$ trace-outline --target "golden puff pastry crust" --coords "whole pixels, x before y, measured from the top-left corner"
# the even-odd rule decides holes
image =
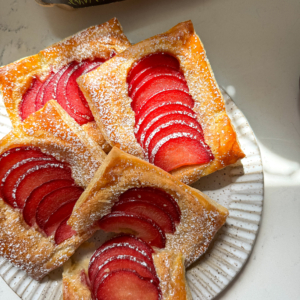
[[[153,259],[156,270],[157,275],[160,280],[160,286],[162,293],[162,300],[192,300],[191,293],[185,276],[184,257],[180,252],[169,251],[167,250],[163,250],[153,254]]]
[[[78,124],[64,111],[56,101],[51,100],[40,110],[33,114],[28,118],[18,127],[13,130],[0,141],[0,154],[12,148],[23,146],[35,146],[40,148],[42,152],[52,155],[60,161],[66,162],[70,165],[72,172],[72,176],[76,183],[84,188],[87,186],[106,156],[98,144],[88,137]],[[36,229],[27,225],[23,218],[22,212],[10,206],[0,198],[0,255],[6,258],[16,266],[24,270],[33,278],[39,280],[52,270],[62,265],[73,254],[80,244],[88,239],[95,232],[96,228],[89,228],[85,232],[77,234],[60,244],[56,246],[53,236],[47,237]]]
[[[88,136],[85,132],[61,107],[56,101],[51,100],[40,110],[31,115],[21,124],[3,138],[0,142],[0,154],[12,148],[29,145],[39,147],[44,153],[52,155],[61,162],[66,162],[71,166],[72,172],[72,176],[77,184],[82,187],[86,187],[93,177],[98,168],[105,159],[106,155],[97,143]]]
[[[81,127],[97,144],[101,146],[101,147],[105,153],[109,153],[109,151],[113,148],[107,142],[104,138],[95,121],[82,125]]]
[[[152,187],[162,189],[173,197],[178,204],[181,211],[181,220],[174,234],[166,234],[166,250],[172,250],[176,253],[181,252],[185,257],[185,264],[188,266],[201,256],[207,249],[215,234],[222,226],[225,222],[229,211],[202,193],[184,184],[168,173],[157,167],[134,156],[127,154],[115,146],[110,152],[90,183],[74,207],[73,213],[68,222],[77,232],[84,232],[104,216],[111,212],[112,207],[120,195],[131,188],[146,187]]]
[[[96,121],[105,138],[112,146],[116,146],[128,153],[141,158],[145,158],[142,148],[134,136],[135,114],[131,107],[131,99],[128,95],[127,75],[135,62],[150,54],[161,52],[168,53],[177,58],[180,63],[181,69],[185,77],[191,95],[195,103],[193,110],[197,114],[197,119],[201,125],[204,133],[205,141],[209,146],[214,156],[214,160],[207,164],[182,167],[170,172],[177,178],[187,184],[191,183],[208,174],[234,163],[239,159],[243,158],[244,154],[239,145],[234,129],[226,112],[223,98],[216,81],[202,44],[195,32],[191,20],[179,24],[168,31],[145,40],[130,47],[104,64],[98,69],[78,78],[77,81],[85,96],[88,101]]]
[[[91,256],[87,257],[85,256],[78,258],[72,257],[64,264],[63,269],[63,279],[62,284],[63,296],[63,300],[92,300],[92,297],[90,289],[85,280],[88,276],[88,268]],[[93,245],[85,243],[80,247],[88,247],[93,249]]]
[[[113,53],[119,53],[126,49],[130,44],[123,32],[120,24],[115,17],[109,21],[101,25],[91,27],[61,41],[41,51],[37,54],[29,57],[24,58],[8,65],[0,68],[0,88],[9,117],[12,123],[13,127],[17,127],[22,123],[22,119],[20,115],[20,107],[24,93],[29,89],[35,77],[45,80],[51,71],[55,72],[72,61],[80,62],[87,59],[93,59],[97,58],[104,59],[109,59]],[[93,131],[97,131],[97,135],[102,135],[98,128],[94,128]],[[96,140],[102,142],[104,146],[105,140],[102,138]],[[90,135],[93,138],[95,134]]]
[[[153,260],[157,275],[159,279],[162,296],[161,300],[192,300],[191,294],[185,277],[184,258],[181,253],[174,253],[173,251],[163,250],[153,254]],[[63,300],[93,300],[89,287],[83,277],[84,275],[88,276],[88,267],[91,256],[80,259],[75,259],[73,256],[69,261],[64,264],[63,279]]]

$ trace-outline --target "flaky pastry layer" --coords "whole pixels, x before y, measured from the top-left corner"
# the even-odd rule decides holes
[[[20,106],[22,102],[22,98],[25,93],[30,87],[34,78],[37,77],[44,81],[51,71],[55,72],[72,61],[80,62],[87,59],[92,60],[96,58],[109,59],[113,53],[119,53],[126,49],[130,44],[123,32],[120,24],[115,17],[109,21],[101,25],[91,27],[76,34],[39,52],[38,54],[25,58],[0,68],[0,88],[9,117],[14,128],[18,126],[23,122],[20,115]],[[104,137],[96,139],[101,142],[100,146],[106,147]],[[97,131],[97,135],[102,135],[98,128],[94,128],[93,131]],[[94,133],[91,135],[92,139],[95,135]],[[88,125],[83,127],[89,129]],[[87,129],[87,134],[91,131]]]
[[[111,212],[112,207],[122,193],[132,188],[145,187],[152,187],[162,189],[173,197],[180,207],[181,213],[181,220],[174,234],[167,234],[166,249],[172,250],[176,253],[182,253],[186,258],[185,262],[188,266],[205,252],[217,231],[225,222],[229,211],[202,193],[184,184],[168,173],[159,168],[136,157],[128,154],[115,147],[110,152],[90,183],[74,207],[73,213],[68,222],[77,232],[84,232],[102,217]]]
[[[162,251],[158,251],[152,256],[157,275],[160,281],[160,287],[162,294],[161,300],[192,300],[189,288],[185,276],[184,259],[181,253],[176,254],[172,251],[164,250]],[[90,257],[81,259],[76,259],[73,257],[64,265],[63,280],[63,300],[93,300],[90,289],[85,280],[83,280],[83,273],[88,278],[88,267],[91,256]]]
[[[91,290],[87,282],[86,283],[86,278],[88,278],[88,268],[90,260],[92,255],[77,259],[73,256],[64,264],[63,269],[63,279],[62,284],[63,296],[63,300],[92,300]],[[83,247],[88,247],[92,249],[94,245],[90,244],[83,244],[80,249]]]
[[[98,144],[88,137],[78,124],[64,111],[56,101],[51,100],[40,110],[34,113],[21,124],[7,135],[0,142],[0,155],[10,149],[23,146],[35,146],[41,149],[41,151],[47,154],[52,155],[58,160],[69,164],[72,171],[72,177],[79,186],[85,188],[89,183],[106,156]],[[80,244],[88,239],[95,232],[96,228],[92,227],[81,233],[75,235],[69,239],[58,245],[55,244],[53,236],[47,237],[36,228],[27,225],[20,210],[12,208],[0,198],[0,255],[6,258],[16,266],[24,270],[32,277],[38,280],[44,277],[47,273],[63,264],[73,254]]]
[[[159,52],[169,53],[178,59],[195,105],[193,109],[203,129],[205,141],[210,147],[215,159],[207,164],[182,167],[171,172],[176,178],[187,184],[194,182],[203,176],[225,167],[244,157],[235,133],[225,109],[224,100],[215,79],[202,44],[195,32],[191,20],[179,24],[166,32],[145,40],[130,47],[104,64],[98,69],[80,77],[76,80],[88,101],[96,121],[104,136],[111,146],[116,146],[128,153],[141,158],[145,158],[142,148],[134,136],[135,114],[131,107],[132,100],[128,95],[127,75],[135,62],[148,55]]]
[[[89,136],[90,137],[100,146],[105,153],[109,153],[109,151],[113,148],[107,142],[104,138],[97,125],[95,121],[82,125],[81,127]]]

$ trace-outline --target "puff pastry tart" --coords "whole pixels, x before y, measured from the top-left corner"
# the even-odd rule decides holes
[[[115,18],[101,25],[91,27],[47,48],[32,56],[24,58],[16,62],[0,68],[0,88],[8,114],[14,127],[19,126],[30,115],[43,107],[48,100],[55,99],[69,113],[84,130],[102,146],[105,151],[109,151],[110,147],[105,141],[95,123],[94,118],[86,101],[76,82],[77,77],[94,69],[114,55],[126,49],[130,44],[123,32],[120,24],[116,18]]]
[[[107,299],[145,299],[150,300],[154,299],[171,300],[187,300],[192,299],[185,277],[184,259],[181,253],[176,254],[172,251],[165,250],[154,252],[147,244],[140,240],[131,236],[123,235],[112,239],[106,242],[91,255],[91,249],[96,248],[89,244],[83,246],[86,254],[79,258],[73,257],[64,265],[63,280],[63,300],[90,300],[95,299],[100,300]]]
[[[86,188],[106,156],[104,152],[60,106],[56,101],[51,100],[40,110],[32,114],[23,122],[0,141],[0,255],[6,258],[16,266],[26,271],[29,275],[38,280],[52,270],[60,266],[73,254],[80,244],[88,239],[96,229],[90,228],[81,233],[77,233],[66,223],[76,202]]]
[[[194,31],[192,23],[188,21],[179,24],[166,32],[143,41],[132,46],[94,71],[79,77],[77,81],[87,100],[95,117],[96,121],[104,136],[111,146],[116,146],[128,153],[147,160],[169,172],[183,182],[188,184],[200,178],[235,162],[244,156],[236,138],[236,134],[226,113],[223,98],[216,82],[201,41]]]
[[[203,254],[216,233],[224,223],[228,214],[228,210],[212,200],[202,193],[182,183],[168,173],[157,167],[134,156],[128,154],[114,147],[109,154],[76,204],[68,223],[77,233],[84,232],[89,228],[94,225],[107,232],[128,233],[136,235],[155,249],[164,249],[184,254],[185,259],[185,265],[188,266]]]

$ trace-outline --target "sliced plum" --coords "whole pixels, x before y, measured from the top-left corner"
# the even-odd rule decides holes
[[[135,132],[137,132],[142,124],[143,123],[149,123],[153,119],[163,113],[173,114],[179,112],[177,113],[181,113],[182,110],[188,112],[190,116],[196,118],[196,115],[194,111],[187,105],[183,103],[174,102],[166,100],[166,101],[157,102],[142,109],[139,114],[136,120],[135,128]],[[166,115],[168,114],[163,114]]]
[[[128,95],[133,99],[136,97],[134,96],[139,90],[142,86],[150,80],[164,76],[174,76],[185,82],[185,79],[183,74],[178,70],[166,67],[157,67],[153,68],[150,68],[141,74],[137,80],[131,81],[131,82],[128,88]]]
[[[130,244],[126,243],[116,243],[118,244],[109,245],[104,247],[102,246],[97,250],[91,259],[88,272],[89,278],[92,284],[96,276],[100,266],[104,264],[104,262],[108,260],[112,257],[120,256],[124,255],[128,255],[144,262],[152,272],[155,276],[155,270],[152,259],[149,258],[146,253],[140,250],[136,247]]]
[[[161,300],[161,292],[158,286],[151,282],[151,280],[142,278],[136,271],[129,270],[124,269],[122,270],[116,270],[111,272],[104,276],[101,282],[100,282],[95,296],[97,300],[131,300],[135,299],[144,300]]]
[[[174,57],[168,54],[164,53],[154,53],[156,54],[151,54],[141,59],[133,65],[127,77],[127,82],[130,83],[132,82],[134,77],[152,67],[164,66],[178,70],[180,69],[180,65],[178,60]]]
[[[179,63],[177,59],[167,54],[161,53],[157,53],[145,57],[132,66],[131,70],[127,77],[128,87],[128,94],[132,99],[131,106],[135,113],[135,126],[134,131],[137,142],[142,146],[146,158],[152,163],[158,162],[160,167],[167,171],[170,171],[185,165],[190,165],[207,163],[214,158],[209,147],[205,142],[201,125],[197,120],[195,112],[191,109],[194,107],[194,101],[189,93],[189,89],[183,73],[181,72]],[[190,148],[186,145],[179,144],[178,151],[176,155],[176,146],[173,141],[179,141],[178,138],[189,139]],[[184,151],[190,149],[195,153],[189,153],[183,160],[180,155],[184,155]],[[177,62],[177,66],[165,64],[168,60],[173,63]],[[168,149],[172,152],[169,158],[164,149]],[[159,157],[155,157],[159,151]],[[162,162],[166,159],[165,163]]]
[[[60,225],[58,227],[55,233],[54,239],[56,244],[58,245],[62,243],[66,240],[70,238],[76,234],[76,231],[72,229],[72,227],[71,226],[67,224],[69,217],[66,218],[66,219],[62,221]]]
[[[202,128],[198,121],[194,118],[187,115],[179,114],[170,114],[172,115],[167,115],[161,118],[150,126],[142,135],[140,139],[140,143],[145,150],[147,151],[147,150],[152,139],[152,138],[162,130],[172,125],[185,125],[193,128],[201,133],[201,134],[203,138],[203,133]]]
[[[154,73],[155,74],[160,74],[168,72],[172,72],[172,71],[181,73],[179,69],[175,69],[167,66],[157,66],[155,67],[150,67],[146,69],[145,69],[134,76],[128,85],[128,89],[129,95],[130,96],[132,92],[136,87],[138,85],[149,75]]]
[[[34,189],[43,184],[52,180],[59,179],[67,179],[72,180],[71,171],[70,167],[64,163],[47,163],[46,165],[42,165],[38,167],[35,167],[27,171],[22,177],[16,189],[16,200],[20,208],[23,208],[24,204],[25,204],[26,200]]]
[[[182,166],[204,164],[209,162],[214,158],[209,148],[202,142],[198,140],[193,139],[179,134],[179,137],[173,138],[168,138],[167,141],[160,146],[157,151],[152,151],[152,159],[155,165],[169,172]]]
[[[35,158],[30,158],[23,160],[18,163],[14,164],[14,166],[7,171],[5,175],[2,179],[1,186],[1,193],[5,201],[12,206],[22,208],[23,206],[21,202],[19,202],[16,196],[16,191],[22,179],[27,173],[40,167],[46,165],[50,162],[56,163],[51,157],[39,157]]]
[[[175,233],[175,225],[171,216],[156,205],[151,203],[142,201],[129,201],[121,203],[117,202],[112,208],[111,212],[116,212],[116,211],[128,213],[134,213],[143,217],[149,218],[159,225],[164,232],[165,233]]]
[[[45,157],[48,155],[43,154],[40,150],[39,148],[29,146],[25,146],[23,147],[19,147],[10,149],[3,153],[0,157],[0,183],[2,183],[2,180],[6,173],[16,164],[26,159],[33,158]],[[1,188],[0,191],[0,197],[2,197],[1,192]]]
[[[175,223],[179,223],[181,214],[180,209],[177,203],[172,196],[165,192],[161,190],[155,188],[149,187],[145,187],[141,188],[135,188],[128,190],[119,197],[119,203],[128,202],[134,200],[142,201],[157,205],[159,207],[170,215],[171,215]]]
[[[145,100],[145,102],[141,102],[139,106],[134,108],[136,114],[135,118],[136,122],[140,119],[140,117],[144,112],[148,110],[153,106],[159,105],[161,103],[168,103],[179,104],[184,105],[192,109],[194,106],[194,101],[191,96],[187,92],[178,90],[169,90],[167,91],[163,91]]]
[[[105,59],[101,58],[96,58],[93,60],[86,60],[85,62],[89,63],[88,64],[84,69],[83,73],[81,74],[86,74],[96,69],[106,61]],[[113,57],[112,55],[111,57]]]
[[[153,124],[163,117],[174,114],[179,114],[186,115],[188,116],[196,119],[196,116],[194,112],[189,108],[183,105],[175,104],[161,103],[154,106],[143,114],[138,122],[135,127],[135,134],[138,141],[139,143],[141,140],[141,138]]]
[[[93,64],[86,62],[85,62],[78,65],[69,73],[68,77],[69,77],[66,84],[66,97],[68,101],[68,103],[73,112],[83,118],[85,118],[89,120],[89,122],[94,120],[93,116],[85,98],[78,86],[76,79],[86,70],[92,69],[94,67],[99,66],[99,62],[98,64]]]
[[[112,257],[104,262],[103,264],[98,264],[97,273],[93,282],[92,283],[92,291],[94,295],[98,289],[100,283],[105,275],[108,273],[118,270],[126,269],[135,271],[142,277],[151,281],[156,285],[158,285],[159,281],[156,275],[147,267],[143,261],[135,257],[123,254],[121,255]]]
[[[36,111],[36,98],[39,91],[43,84],[38,78],[33,78],[33,80],[30,87],[23,96],[20,108],[20,113],[22,121],[23,121],[30,115]]]
[[[103,64],[104,60],[98,59],[97,59],[93,61],[87,60],[81,63],[78,67],[79,68],[75,68],[73,73],[71,73],[68,83],[67,90],[69,85],[69,84],[74,85],[73,84],[78,87],[78,91],[81,93],[81,90],[80,90],[76,81],[76,79],[80,76],[84,74],[86,74],[96,69],[101,65]],[[85,106],[85,108],[89,108],[88,104],[83,94],[81,94],[80,95],[80,99],[83,103]],[[77,90],[75,89],[76,91],[77,94]],[[72,86],[73,89],[74,87]]]
[[[84,118],[74,112],[69,102],[66,89],[69,78],[75,68],[77,68],[78,63],[76,62],[72,62],[65,71],[60,78],[57,85],[56,99],[58,102],[62,107],[71,117],[75,119],[75,120],[78,124],[82,125],[90,121],[88,118]]]
[[[97,251],[101,251],[101,249],[110,246],[116,246],[119,244],[124,244],[129,245],[135,248],[144,253],[146,253],[147,257],[152,261],[152,255],[154,252],[152,248],[146,243],[142,240],[132,235],[122,234],[105,242],[94,254],[91,260],[91,262],[96,255],[97,257]]]
[[[47,236],[50,236],[55,233],[55,232],[61,223],[63,221],[67,218],[69,218],[75,205],[77,200],[69,202],[65,204],[60,206],[56,211],[51,214],[48,220],[45,224],[43,229]]]
[[[123,233],[130,233],[135,235],[150,245],[156,247],[161,248],[165,247],[166,238],[164,233],[162,229],[153,221],[149,219],[145,218],[133,213],[129,213],[115,212],[116,213],[111,213],[105,216],[98,221],[99,227],[103,230],[108,232]]]
[[[179,134],[185,134],[182,136],[187,136],[200,142],[204,142],[204,137],[202,131],[200,131],[187,125],[178,124],[174,124],[169,126],[162,129],[155,134],[150,141],[148,149],[146,147],[145,149],[148,153],[149,160],[153,163],[153,157],[156,155],[154,154],[159,148],[161,144],[163,144],[171,138],[171,139],[175,137],[179,137]]]
[[[30,194],[25,203],[23,210],[23,217],[25,221],[28,225],[33,226],[36,222],[35,216],[38,205],[46,195],[60,188],[74,185],[74,181],[65,179],[66,180],[60,179],[56,179],[58,180],[53,180],[45,183],[33,190]]]
[[[149,98],[163,91],[172,90],[180,90],[188,93],[189,91],[188,87],[185,81],[175,76],[171,76],[163,75],[165,76],[161,76],[153,78],[145,83],[131,98],[132,98],[132,102],[131,104],[132,108],[138,106]]]
[[[23,96],[23,99],[20,108],[20,113],[22,120],[25,120],[29,115],[43,107],[51,99],[57,100],[68,113],[71,116],[81,125],[94,120],[93,116],[91,112],[84,96],[77,85],[76,80],[79,76],[93,70],[101,65],[105,61],[102,59],[98,59],[98,58],[93,61],[87,60],[79,64],[77,62],[73,62],[65,66],[55,73],[51,72],[43,83],[38,78],[34,78],[30,88],[28,90]]]
[[[43,83],[43,84],[39,90],[39,92],[37,94],[35,101],[36,111],[41,109],[43,106],[44,105],[43,102],[45,91],[49,84],[53,78],[54,76],[55,78],[55,73],[51,72],[48,76],[46,80]]]
[[[54,76],[53,75],[45,88],[43,95],[43,99],[42,102],[44,106],[48,101],[52,100],[55,100],[57,99],[56,95],[57,91],[57,85],[61,77],[64,73],[68,67],[70,65],[66,65],[57,72],[56,72]]]
[[[73,186],[71,187],[64,187],[56,190],[52,192],[45,196],[39,204],[37,208],[36,215],[36,221],[39,227],[43,230],[47,222],[52,214],[60,207],[65,204],[70,202],[77,201],[81,195],[83,191],[82,187]]]

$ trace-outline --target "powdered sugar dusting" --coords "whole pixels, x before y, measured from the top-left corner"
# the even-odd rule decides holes
[[[55,61],[56,65],[55,68],[59,69],[62,66],[74,61],[80,62],[86,59],[102,58],[109,59],[114,52],[121,52],[131,45],[122,31],[121,25],[115,17],[109,21],[103,24],[91,27],[76,34],[62,41],[47,48],[41,52],[46,60],[50,59]]]
[[[224,102],[207,59],[204,48],[195,32],[191,21],[178,24],[166,33],[152,37],[129,48],[92,72],[78,79],[79,85],[84,92],[90,105],[94,107],[93,114],[106,139],[110,144],[138,157],[145,158],[144,153],[134,134],[135,116],[131,108],[131,99],[128,94],[127,74],[135,63],[145,56],[155,53],[167,53],[177,58],[180,63],[181,70],[184,75],[190,93],[195,103],[193,110],[196,114],[197,120],[203,129],[204,140],[213,153],[214,159],[210,164],[195,166],[198,170],[190,169],[189,173],[183,174],[179,172],[175,174],[186,182],[194,181],[204,174],[208,174],[234,162],[244,156],[236,141],[236,135],[226,114]]]
[[[149,122],[148,123],[145,127],[142,134],[141,135],[141,143],[144,140],[145,136],[145,134],[150,127],[156,122],[162,118],[168,115],[179,114],[188,116],[192,118],[196,118],[194,117],[196,116],[186,111],[172,111],[174,110],[163,113],[154,118]],[[138,127],[136,127],[136,134],[138,131]]]
[[[161,131],[161,129],[163,129],[176,124],[185,125],[186,125],[197,130],[200,134],[199,128],[191,122],[187,122],[182,120],[174,120],[167,122],[159,126],[154,130],[151,133],[147,139],[145,143],[145,150],[146,154],[148,151],[148,147],[152,139],[156,134],[157,133]],[[142,144],[144,142],[145,134],[142,134],[141,141]]]
[[[165,77],[169,77],[171,78],[176,77],[180,81],[183,83],[185,83],[184,76],[183,78],[182,74],[178,74],[177,72],[173,72],[176,74],[157,74],[151,75],[151,78],[160,79],[160,78],[164,79]],[[131,97],[133,100],[136,96],[136,95],[141,93],[139,89],[139,88],[147,82],[147,78],[146,78],[141,81],[133,92],[132,92]],[[161,91],[168,91],[169,89],[170,88],[166,88]],[[178,85],[178,89],[180,89],[179,87]],[[156,94],[152,95],[155,96],[155,95]]]
[[[24,94],[31,86],[34,79],[43,81],[50,80],[49,74],[58,72],[60,70],[64,70],[69,63],[74,62],[81,62],[87,59],[92,60],[97,58],[106,60],[116,53],[121,52],[131,45],[123,33],[121,25],[115,17],[109,21],[101,25],[91,27],[43,50],[38,54],[20,60],[7,66],[0,68],[0,87],[8,113],[14,127],[19,126],[22,121],[20,110],[22,103],[22,98]],[[56,76],[57,82],[60,76]],[[41,97],[44,95],[41,90]]]
[[[190,133],[184,132],[175,132],[161,139],[155,146],[152,151],[150,155],[150,162],[153,163],[154,163],[155,157],[160,148],[167,142],[173,139],[179,138],[182,137],[187,137],[193,139],[197,139],[197,137]],[[201,142],[200,140],[199,142]]]
[[[47,154],[52,155],[59,161],[66,162],[71,166],[73,178],[78,185],[85,187],[93,177],[96,171],[105,157],[105,154],[102,149],[86,136],[86,135],[79,125],[61,109],[59,105],[53,101],[49,101],[43,109],[37,112],[26,120],[21,127],[25,134],[32,140],[32,144],[37,145],[41,150]]]
[[[50,157],[44,157],[38,158],[34,157],[32,158],[28,158],[23,160],[19,162],[14,164],[5,174],[2,179],[1,184],[1,185],[5,182],[7,178],[10,174],[12,171],[21,166],[29,162],[42,161],[50,161],[54,159]],[[6,152],[3,156],[4,157],[6,156]],[[8,152],[7,154],[9,154]]]
[[[204,207],[201,214],[191,214],[189,217],[185,216],[182,217],[189,221],[179,224],[177,232],[175,232],[174,236],[168,234],[166,249],[172,250],[176,252],[180,252],[186,257],[185,264],[188,266],[201,256],[207,249],[216,231],[216,221],[219,215],[216,211],[208,211]],[[181,213],[185,214],[189,213],[188,211],[184,211]]]
[[[78,82],[86,97],[91,107],[97,123],[103,132],[104,136],[112,146],[117,145],[123,150],[139,157],[143,157],[143,151],[140,146],[136,147],[134,146],[136,142],[132,129],[134,126],[135,121],[133,112],[130,105],[131,100],[128,96],[127,90],[126,75],[120,70],[120,66],[124,70],[124,63],[126,66],[126,59],[116,56],[110,60],[110,64],[105,63],[96,70],[79,78]],[[105,81],[105,89],[98,89]],[[106,64],[107,68],[102,69]],[[88,89],[84,88],[88,85]],[[119,86],[123,86],[122,90]]]
[[[83,235],[77,235],[58,246],[55,245],[52,237],[48,238],[33,228],[30,228],[24,221],[20,212],[10,207],[0,199],[0,222],[1,226],[0,235],[0,252],[3,257],[7,259],[17,267],[26,271],[29,275],[38,280],[42,278],[52,270],[62,265],[74,252],[79,245],[92,234],[92,230]]]
[[[57,168],[66,168],[67,163],[70,167],[72,172],[72,176],[77,184],[83,187],[87,186],[104,159],[105,155],[101,148],[91,140],[87,136],[78,124],[62,110],[55,101],[51,101],[46,104],[44,108],[35,113],[26,120],[21,126],[10,133],[3,141],[0,148],[0,154],[12,148],[23,146],[29,149],[33,147],[39,148],[42,152],[51,156],[50,160],[43,158],[34,158],[20,162],[17,166],[25,165],[25,161],[29,163],[33,163],[42,162],[43,164],[31,168],[24,173],[18,180],[12,191],[15,197],[16,190],[20,184],[28,175],[44,168],[52,167]],[[84,233],[75,235],[58,246],[53,242],[53,237],[46,237],[35,229],[28,226],[24,221],[22,215],[19,211],[12,208],[0,198],[0,251],[1,255],[8,259],[15,265],[23,269],[36,279],[40,279],[50,271],[59,266],[69,258],[83,241],[90,237],[96,228],[87,229]],[[56,163],[53,157],[59,161]]]
[[[160,107],[164,107],[170,105],[176,104],[189,108],[189,106],[183,103],[179,102],[163,102],[158,105],[154,107],[152,107],[143,114],[143,116],[139,118],[139,119],[135,126],[134,131],[136,133],[138,132],[140,127],[142,123],[149,114],[153,111]],[[148,123],[146,131],[154,122],[156,122],[160,118],[169,114],[185,114],[194,118],[195,118],[195,115],[194,115],[185,111],[175,110],[171,110],[164,114],[162,114],[160,115],[155,118],[154,118]],[[149,127],[148,125],[151,123],[151,124]]]
[[[150,269],[147,264],[143,261],[133,256],[125,255],[118,255],[113,257],[112,257],[106,260],[103,264],[98,267],[99,270],[104,267],[110,262],[114,260],[121,260],[126,259],[131,261],[136,262],[143,266],[149,270],[151,270]]]
[[[21,176],[19,178],[15,184],[12,190],[12,196],[15,201],[16,198],[16,192],[20,184],[28,175],[33,173],[37,171],[42,169],[55,168],[59,168],[63,169],[66,168],[66,165],[57,163],[46,163],[48,164],[38,165],[37,165],[33,167],[28,170]]]
[[[51,72],[56,72],[72,61],[80,62],[86,59],[102,58],[107,59],[112,55],[126,49],[130,44],[123,33],[120,25],[115,18],[104,24],[90,28],[76,35],[50,47],[33,56],[21,60],[0,69],[0,86],[8,113],[15,129],[6,138],[6,143],[2,143],[0,147],[0,154],[13,146],[34,146],[40,148],[42,152],[53,156],[59,161],[68,163],[72,171],[72,176],[78,185],[86,187],[105,158],[105,154],[97,144],[87,137],[83,130],[55,102],[49,101],[44,108],[29,117],[22,123],[19,110],[23,95],[30,86],[34,77],[44,81]],[[74,236],[57,246],[54,242],[52,237],[47,238],[36,230],[26,225],[19,211],[13,209],[0,199],[0,254],[36,279],[40,279],[49,272],[61,265],[71,256],[79,245],[91,236],[96,228],[90,228],[83,233]],[[33,171],[37,168],[32,168],[29,172]]]
[[[227,210],[219,206],[211,200],[208,199],[199,192],[182,183],[164,171],[142,160],[126,154],[115,147],[109,154],[105,163],[99,170],[96,175],[93,185],[89,187],[90,193],[83,198],[81,204],[73,214],[79,214],[84,210],[87,215],[81,216],[81,221],[74,224],[78,231],[84,230],[95,222],[111,212],[111,208],[115,203],[121,194],[132,188],[150,187],[160,189],[172,196],[179,206],[181,213],[181,218],[174,234],[166,234],[166,249],[178,252],[183,252],[187,259],[187,265],[196,259],[195,253],[200,251],[205,252],[209,243],[220,227],[224,224],[227,214]],[[71,224],[75,223],[70,218]],[[89,209],[93,206],[93,210]]]
[[[143,250],[138,248],[139,247],[134,246],[129,243],[114,243],[112,244],[107,246],[102,249],[95,254],[90,261],[89,267],[92,264],[96,258],[104,252],[110,249],[114,249],[120,247],[127,247],[138,252],[143,255],[148,259],[148,257],[147,253]]]

